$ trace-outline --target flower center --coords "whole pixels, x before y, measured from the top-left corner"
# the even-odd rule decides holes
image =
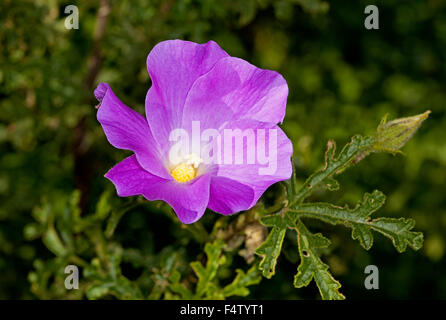
[[[194,154],[190,154],[184,158],[185,159],[170,172],[172,176],[176,181],[181,183],[190,181],[196,177],[197,170],[198,166],[204,161],[201,158]]]

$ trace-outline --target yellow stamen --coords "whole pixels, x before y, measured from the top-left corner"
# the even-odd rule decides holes
[[[171,173],[172,177],[178,182],[187,182],[195,178],[196,174],[196,170],[195,170],[194,166],[185,163],[181,163],[172,170]]]

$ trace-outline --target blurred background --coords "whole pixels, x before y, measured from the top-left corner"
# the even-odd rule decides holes
[[[186,274],[187,263],[201,254],[204,242],[199,236],[211,230],[218,216],[207,212],[202,225],[194,230],[182,227],[174,218],[169,208],[159,203],[138,203],[124,214],[109,213],[135,200],[117,197],[113,186],[103,176],[108,169],[129,154],[109,145],[97,120],[93,90],[100,81],[107,81],[125,104],[143,114],[145,94],[151,83],[146,68],[146,57],[153,46],[162,40],[178,38],[202,43],[212,39],[231,55],[243,58],[259,67],[279,71],[287,80],[290,93],[283,128],[293,142],[297,177],[302,181],[322,165],[327,139],[335,139],[340,147],[354,134],[372,134],[383,116],[388,113],[390,119],[418,114],[430,109],[433,113],[403,150],[406,155],[373,154],[340,176],[341,189],[335,192],[319,191],[311,199],[353,205],[366,193],[378,188],[388,196],[386,204],[376,215],[380,216],[412,218],[416,220],[416,230],[425,233],[425,243],[421,250],[398,254],[389,240],[377,234],[372,249],[367,252],[351,239],[350,229],[310,223],[313,231],[321,231],[333,241],[332,250],[322,257],[343,286],[341,290],[349,299],[446,299],[446,37],[446,0],[325,1],[315,0],[150,0],[116,1],[0,0],[0,299],[85,299],[85,288],[95,281],[106,283],[110,274],[89,268],[105,260],[114,266],[112,257],[118,256],[119,287],[113,297],[122,298],[149,294],[154,284],[153,275],[173,253],[179,262],[179,269]],[[277,274],[251,290],[250,299],[318,299],[318,293],[315,284],[296,290],[291,283],[298,263],[294,236],[286,240],[284,253],[278,261]],[[63,269],[69,262],[83,267],[81,290],[65,291]],[[364,285],[364,267],[369,264],[377,265],[380,272],[379,290],[365,290]],[[369,3],[379,7],[379,30],[366,30],[364,9]],[[64,8],[75,4],[79,10],[79,29],[66,30]],[[247,263],[235,255],[221,275]]]

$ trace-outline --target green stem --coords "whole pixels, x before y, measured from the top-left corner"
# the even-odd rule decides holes
[[[330,142],[325,156],[325,168],[311,175],[297,191],[288,207],[292,207],[297,204],[301,203],[311,194],[315,187],[328,178],[332,177],[342,172],[352,164],[355,164],[361,160],[370,153],[374,141],[373,137],[367,137],[363,138],[360,136],[354,136],[351,142],[342,149],[337,158],[334,158],[335,150],[335,146],[334,142]]]

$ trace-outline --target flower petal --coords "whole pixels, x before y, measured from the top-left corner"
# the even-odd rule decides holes
[[[236,71],[232,68],[221,68],[217,73],[213,71],[208,72],[214,76],[205,75],[197,79],[192,86],[186,99],[183,111],[182,126],[186,131],[191,132],[191,125],[192,121],[200,121],[200,130],[211,129],[219,130],[224,123],[232,119],[234,114],[231,108],[222,98],[238,89],[241,85],[239,77]]]
[[[160,200],[167,202],[173,208],[181,222],[187,224],[192,223],[201,218],[205,211],[209,199],[210,175],[203,175],[193,180],[189,183],[181,184],[175,182],[171,180],[161,178],[150,173],[142,168],[134,155],[132,155],[119,163],[109,170],[105,176],[115,185],[118,195],[122,197],[138,195],[142,195],[149,201]]]
[[[221,101],[221,103],[230,107],[235,115],[235,119],[252,119],[263,122],[268,122],[276,124],[283,121],[285,114],[287,95],[288,97],[288,87],[284,78],[278,73],[274,71],[260,69],[249,63],[241,59],[232,57],[228,57],[219,60],[210,71],[198,79],[196,83],[203,83],[199,86],[195,86],[191,89],[190,96],[195,92],[191,91],[196,87],[201,90],[201,94],[209,97],[213,96],[213,101]]]
[[[217,177],[211,177],[210,194],[208,207],[214,211],[226,215],[231,214],[249,209],[254,204],[253,201],[255,194],[253,188],[231,179],[224,177]]]
[[[218,164],[215,175],[219,177],[225,177],[236,181],[250,187],[254,190],[254,198],[248,207],[253,206],[268,187],[277,182],[289,179],[292,173],[291,157],[293,150],[291,142],[282,130],[276,125],[250,120],[241,120],[232,123],[225,128],[228,129],[240,129],[242,133],[249,128],[253,130],[255,137],[255,148],[248,150],[248,143],[243,143],[242,164],[236,164],[235,160],[235,156],[240,156],[235,149],[236,142],[233,145],[232,160],[230,164]],[[247,155],[249,150],[255,154],[255,163],[249,164]],[[267,157],[262,161],[259,161],[259,153]],[[264,142],[259,142],[259,135],[264,137]],[[264,135],[260,134],[260,129],[264,129]],[[228,143],[224,138],[223,145]],[[225,151],[223,157],[227,154]]]
[[[148,55],[147,62],[148,71],[152,80],[152,86],[149,90],[146,97],[146,117],[154,137],[165,150],[170,146],[166,146],[170,132],[174,129],[181,128],[183,109],[187,95],[192,85],[198,77],[208,72],[218,60],[228,56],[215,42],[211,41],[205,44],[199,44],[187,41],[177,40],[169,40],[157,44]]]
[[[100,123],[109,142],[115,147],[121,149],[130,150],[135,153],[139,163],[148,171],[161,177],[169,178],[170,176],[163,163],[163,159],[159,152],[159,148],[152,136],[146,120],[142,115],[124,105],[113,92],[109,85],[105,83],[101,83],[95,91],[95,96],[100,102],[100,106],[97,113],[97,118]]]

